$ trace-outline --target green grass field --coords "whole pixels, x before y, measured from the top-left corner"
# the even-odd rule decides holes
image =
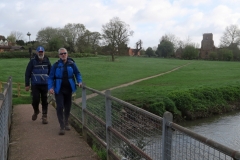
[[[177,114],[187,109],[193,112],[206,112],[210,107],[215,110],[219,108],[226,108],[227,104],[239,100],[240,90],[238,87],[240,83],[240,74],[239,70],[240,66],[240,62],[200,61],[192,61],[172,59],[147,58],[137,57],[117,57],[115,62],[111,62],[107,56],[96,56],[98,57],[78,58],[73,58],[79,68],[82,75],[83,81],[87,86],[99,90],[103,90],[139,79],[169,71],[182,65],[183,67],[173,72],[151,79],[140,82],[133,85],[118,89],[112,91],[112,95],[144,108],[160,116],[166,109]],[[1,74],[0,81],[6,81],[10,75],[12,77],[14,82],[19,82],[24,83],[24,73],[29,59],[0,59],[0,72]],[[30,99],[27,98],[25,101],[20,98],[14,98],[19,99],[13,103],[30,103]],[[52,64],[58,60],[51,58],[50,60]],[[212,97],[213,100],[210,100],[206,97]],[[228,92],[228,96],[224,94]],[[228,97],[233,97],[232,99]]]
[[[143,93],[142,97],[148,93],[157,93],[166,94],[169,92],[179,90],[187,90],[196,88],[207,87],[213,87],[217,88],[236,84],[240,83],[240,62],[226,62],[204,61],[187,61],[192,63],[185,66],[178,70],[162,76],[138,83],[134,85],[115,91],[116,93],[119,92],[119,96],[124,90],[137,93],[137,95]],[[166,61],[178,62],[178,60],[166,60]]]
[[[82,75],[84,83],[88,86],[96,89],[101,90],[116,86],[125,83],[138,79],[157,74],[167,71],[179,66],[189,63],[188,61],[172,60],[167,60],[150,58],[128,57],[118,57],[115,62],[111,62],[108,57],[100,56],[101,57],[83,58],[76,58],[74,59]],[[24,76],[26,67],[30,59],[0,59],[0,72],[3,73],[0,78],[0,81],[6,81],[10,75],[12,77],[14,82],[24,82]],[[58,60],[51,58],[50,60],[52,64]]]

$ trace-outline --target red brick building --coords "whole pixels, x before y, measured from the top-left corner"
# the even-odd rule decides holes
[[[140,56],[140,50],[138,49],[133,49],[129,48],[129,56]]]
[[[206,33],[204,34],[203,35],[203,40],[201,42],[201,47],[199,51],[200,51],[199,56],[200,59],[208,59],[209,57],[209,53],[217,50],[218,49],[214,46],[213,35],[212,33]]]

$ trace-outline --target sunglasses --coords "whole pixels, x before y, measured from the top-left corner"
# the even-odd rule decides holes
[[[39,53],[43,53],[43,51],[39,51]]]
[[[66,55],[68,53],[65,52],[63,53],[59,53],[59,55],[64,55],[62,54]]]

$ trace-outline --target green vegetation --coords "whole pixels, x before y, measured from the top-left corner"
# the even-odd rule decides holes
[[[210,116],[212,114],[216,114],[235,109],[240,106],[233,105],[240,99],[240,75],[238,70],[240,66],[240,64],[235,62],[221,62],[199,61],[189,61],[194,62],[174,72],[152,79],[135,84],[134,85],[112,91],[112,94],[122,99],[156,114],[161,116],[167,110],[173,112],[176,120],[180,117],[188,119],[192,119]]]
[[[169,57],[173,57],[174,53],[174,44],[171,42],[167,40],[163,40],[159,43],[161,44],[158,44],[158,49],[157,47],[156,54],[160,57],[166,57],[164,58]]]
[[[150,47],[148,47],[145,53],[148,57],[150,57],[155,55],[153,49]],[[142,56],[142,53],[141,54]]]
[[[240,71],[239,73],[240,64],[236,62],[204,61],[193,61],[170,59],[151,58],[131,57],[116,57],[115,62],[109,61],[109,57],[101,56],[94,57],[74,58],[82,74],[84,83],[89,87],[99,90],[103,90],[136,80],[158,74],[170,71],[180,66],[184,66],[182,68],[161,76],[147,80],[125,87],[113,90],[112,95],[129,102],[137,106],[145,109],[153,113],[161,116],[167,110],[173,113],[175,119],[183,118],[192,119],[209,116],[213,114],[217,114],[239,108],[237,104],[240,98]],[[13,82],[24,82],[24,72],[29,59],[0,59],[0,72],[5,74],[0,77],[0,81],[6,81],[10,75],[13,77]],[[14,97],[14,103],[23,103],[22,98]],[[58,58],[50,58],[52,65]],[[26,99],[25,103],[30,103],[30,99]],[[81,92],[80,88],[77,92]]]
[[[0,55],[0,59],[3,58],[1,59],[16,58],[30,58],[30,56],[29,52],[25,50],[26,51],[17,51],[1,52]],[[88,57],[92,57],[96,56],[94,54],[84,53],[75,53],[73,54],[69,53],[71,57],[75,58]],[[58,58],[58,54],[56,50],[55,52],[46,52],[45,55],[52,58]]]
[[[96,152],[98,156],[101,160],[107,160],[107,154],[106,149],[100,148],[102,147],[97,147],[97,145],[95,144],[93,144],[92,148],[94,152]]]
[[[198,51],[194,46],[188,45],[183,49],[182,58],[185,59],[189,59],[190,60],[199,58],[198,57]]]

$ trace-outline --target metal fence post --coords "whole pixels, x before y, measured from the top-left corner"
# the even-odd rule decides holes
[[[86,121],[84,114],[84,110],[86,109],[86,88],[84,86],[86,85],[82,84],[82,131],[83,137],[87,143],[87,130],[85,128],[86,124],[85,120]]]
[[[105,95],[105,101],[106,117],[106,136],[107,152],[107,160],[111,160],[110,159],[108,152],[109,154],[108,150],[110,149],[110,139],[111,133],[107,130],[109,129],[107,128],[112,126],[111,113],[111,100],[107,97],[110,96],[110,90],[106,90]]]
[[[173,121],[173,117],[171,113],[169,112],[165,112],[163,116],[162,133],[162,159],[165,160],[171,160],[171,151],[172,135],[172,131],[173,133],[172,129],[166,124]]]
[[[4,119],[4,140],[3,138],[4,144],[4,153],[5,157],[3,158],[7,159],[7,154],[9,143],[9,129],[8,131],[9,127],[8,129],[9,120],[8,117],[10,113],[9,112],[9,107],[10,109],[9,102],[9,95],[8,97],[9,91],[9,82],[7,82],[4,86],[4,90],[6,90],[7,91],[4,99],[5,103],[3,110],[4,110],[4,117],[3,115]]]
[[[4,159],[4,150],[3,150],[5,146],[4,145],[4,106],[5,108],[4,103],[1,107],[0,105],[0,159]],[[4,99],[4,94],[2,93],[0,93],[0,101],[3,101]]]

